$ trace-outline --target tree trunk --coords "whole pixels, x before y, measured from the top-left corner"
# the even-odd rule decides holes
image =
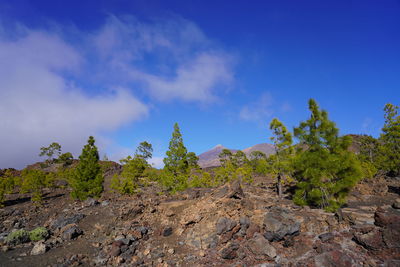
[[[282,198],[282,179],[281,174],[278,174],[278,179],[277,184],[278,182],[277,186],[278,192],[278,197],[281,198]]]

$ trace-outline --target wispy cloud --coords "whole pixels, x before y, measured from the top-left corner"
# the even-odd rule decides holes
[[[118,73],[115,75],[123,75],[126,82],[136,82],[153,98],[160,101],[166,101],[175,99],[194,102],[212,102],[221,91],[225,91],[225,87],[230,85],[233,80],[233,60],[231,56],[217,48],[202,32],[196,25],[186,20],[178,18],[171,20],[156,21],[152,23],[142,23],[134,18],[130,17],[124,19],[111,16],[106,24],[92,39],[98,52],[105,63],[104,66],[109,66],[108,73]]]
[[[273,98],[269,92],[267,92],[263,94],[257,100],[242,107],[239,114],[239,118],[246,121],[253,121],[259,123],[264,123],[266,119],[267,119],[272,116],[273,112],[272,106],[273,102]]]

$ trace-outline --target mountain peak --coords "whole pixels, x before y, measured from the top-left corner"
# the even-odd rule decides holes
[[[224,148],[225,147],[221,144],[216,144],[218,145],[214,146],[214,149],[220,148]]]

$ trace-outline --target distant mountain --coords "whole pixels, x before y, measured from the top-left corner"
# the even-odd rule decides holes
[[[218,145],[207,151],[199,155],[199,165],[203,168],[220,166],[219,154],[221,153],[223,149],[228,149],[233,153],[235,153],[239,150],[235,149],[230,149],[225,147],[221,145]],[[258,144],[248,148],[244,149],[243,151],[248,157],[252,151],[260,151],[266,154],[267,156],[271,154],[275,153],[273,144],[261,143],[263,144]]]
[[[223,149],[227,149],[227,148],[219,144],[211,149],[199,155],[199,159],[198,164],[199,162],[200,167],[204,168],[209,167],[219,166],[220,165],[219,156]],[[238,151],[239,150],[232,149],[228,149],[233,153],[234,153]]]
[[[261,143],[245,149],[241,151],[243,151],[247,156],[249,156],[251,152],[256,151],[260,151],[264,153],[268,156],[275,153],[275,150],[274,145],[266,143]]]

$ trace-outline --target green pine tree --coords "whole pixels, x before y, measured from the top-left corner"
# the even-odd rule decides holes
[[[295,176],[298,180],[297,187],[294,197],[295,203],[301,205],[307,205],[324,208],[329,211],[333,211],[340,207],[345,201],[347,195],[352,187],[358,182],[361,177],[361,169],[360,164],[354,154],[348,150],[351,140],[350,136],[339,137],[339,132],[334,122],[330,121],[327,112],[320,109],[315,100],[309,99],[309,109],[311,112],[311,117],[307,120],[300,123],[299,127],[294,129],[294,134],[300,141],[298,153],[295,162]]]
[[[163,161],[164,163],[164,170],[163,174],[161,178],[161,182],[168,190],[173,191],[178,191],[186,189],[188,186],[188,179],[190,174],[190,170],[194,167],[197,167],[197,163],[198,157],[192,152],[188,152],[183,142],[182,134],[180,132],[179,126],[176,122],[174,125],[174,130],[169,145],[169,149],[166,153],[166,156]]]
[[[292,139],[292,135],[287,129],[283,123],[276,118],[274,118],[270,124],[270,130],[272,130],[274,136],[270,138],[273,142],[275,147],[276,154],[273,158],[274,160],[272,166],[273,171],[277,176],[277,187],[278,195],[281,199],[282,195],[282,178],[290,173],[291,169],[291,162],[293,154]]]
[[[384,106],[385,116],[384,114],[385,121],[380,139],[381,143],[380,150],[379,164],[381,169],[385,171],[389,176],[393,176],[400,175],[400,116],[398,113],[399,106],[398,106],[389,103]]]
[[[95,145],[95,139],[90,135],[88,142],[84,147],[80,156],[79,157],[79,162],[74,174],[71,179],[70,183],[73,190],[71,193],[72,198],[81,200],[85,200],[89,197],[99,197],[103,191],[103,176],[99,162],[99,154],[96,146]]]

